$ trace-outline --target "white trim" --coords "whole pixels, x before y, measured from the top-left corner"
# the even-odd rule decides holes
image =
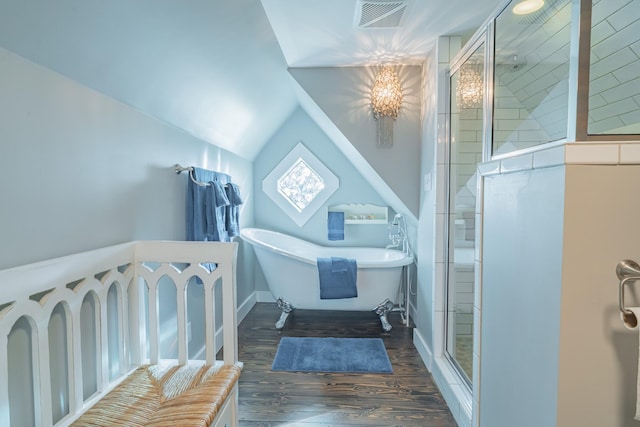
[[[432,377],[439,388],[453,415],[459,427],[472,425],[472,411],[473,401],[470,390],[454,369],[449,361],[443,358],[434,358],[434,368],[432,372]]]
[[[619,153],[620,151],[619,144],[591,144],[586,145],[584,144],[569,144],[565,146],[565,162],[568,164],[603,164],[614,165],[619,163],[620,158]]]
[[[254,292],[242,302],[238,308],[237,313],[237,321],[239,325],[255,305],[257,301],[256,300],[256,293]]]
[[[419,330],[414,329],[413,334],[413,343],[427,368],[431,373],[434,381],[446,402],[454,418],[459,426],[472,426],[472,412],[473,400],[469,388],[460,377],[453,369],[449,361],[440,357],[433,357],[433,354]]]
[[[239,325],[248,314],[253,307],[255,306],[256,302],[256,293],[254,292],[241,303],[237,309],[236,313],[237,325]],[[223,327],[219,326],[215,333],[215,348],[216,354],[223,346]]]
[[[433,367],[433,354],[428,346],[426,341],[418,329],[414,327],[413,334],[413,343],[430,373]]]
[[[256,299],[257,302],[275,302],[275,298],[272,295],[270,291],[255,291]]]
[[[483,177],[495,175],[566,165],[623,165],[640,164],[640,142],[636,141],[604,141],[599,143],[589,142],[566,142],[560,145],[540,147],[536,150],[521,153],[500,159],[494,159],[478,165],[478,173]]]
[[[339,179],[310,151],[302,144],[302,143],[298,143],[274,168],[263,180],[262,191],[274,202],[300,227],[301,227],[320,209],[329,198],[339,187]],[[320,192],[300,211],[278,191],[278,181],[299,159],[302,159],[324,182],[324,189]]]

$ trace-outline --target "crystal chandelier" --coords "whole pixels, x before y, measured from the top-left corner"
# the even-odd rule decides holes
[[[483,100],[483,85],[484,83],[482,73],[477,69],[478,65],[466,64],[459,69],[459,76],[456,89],[456,99],[458,108],[464,109],[473,108],[480,108]]]
[[[402,89],[397,75],[393,68],[385,65],[379,72],[371,89],[371,104],[374,117],[378,122],[378,141],[377,145],[381,147],[389,147],[393,145],[393,122],[398,116],[402,102]]]

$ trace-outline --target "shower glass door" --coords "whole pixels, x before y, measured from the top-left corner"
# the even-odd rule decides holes
[[[476,231],[476,220],[478,189],[477,164],[483,161],[484,105],[485,72],[484,67],[484,44],[480,44],[457,68],[453,68],[450,80],[450,114],[448,198],[447,232],[446,323],[445,346],[447,355],[470,385],[472,377],[473,351],[475,267]]]

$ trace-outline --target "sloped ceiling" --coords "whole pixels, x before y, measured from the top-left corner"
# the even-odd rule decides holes
[[[421,61],[438,35],[472,32],[502,0],[411,0],[410,9],[402,22],[402,30],[358,30],[352,26],[357,0],[295,1],[271,0],[75,0],[0,0],[0,46],[159,119],[192,135],[252,160],[264,144],[299,104],[287,67],[353,65],[375,62],[382,59],[408,63]]]
[[[253,159],[264,143],[298,105],[286,71],[287,66],[259,0],[214,1],[210,0],[0,0],[0,45],[5,48],[198,137],[246,158]]]

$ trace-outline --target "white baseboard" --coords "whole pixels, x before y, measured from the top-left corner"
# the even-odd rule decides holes
[[[238,308],[237,313],[237,323],[240,324],[250,311],[257,302],[256,297],[256,293],[254,292],[242,302]]]
[[[255,291],[256,301],[259,302],[275,302],[275,300],[270,291]]]
[[[242,322],[256,303],[256,293],[254,292],[241,303],[237,310],[236,316],[238,325]],[[216,331],[214,340],[216,352],[218,352],[222,348],[223,344],[223,340],[222,325]]]
[[[435,358],[425,339],[416,328],[414,331],[414,345],[416,348],[427,368],[431,373],[433,379],[450,409],[459,427],[471,427],[472,423],[472,398],[471,393],[467,386],[453,369],[445,358],[441,357]]]
[[[433,367],[433,355],[424,338],[415,327],[413,330],[413,341],[416,348],[423,361],[429,372],[431,372]]]

